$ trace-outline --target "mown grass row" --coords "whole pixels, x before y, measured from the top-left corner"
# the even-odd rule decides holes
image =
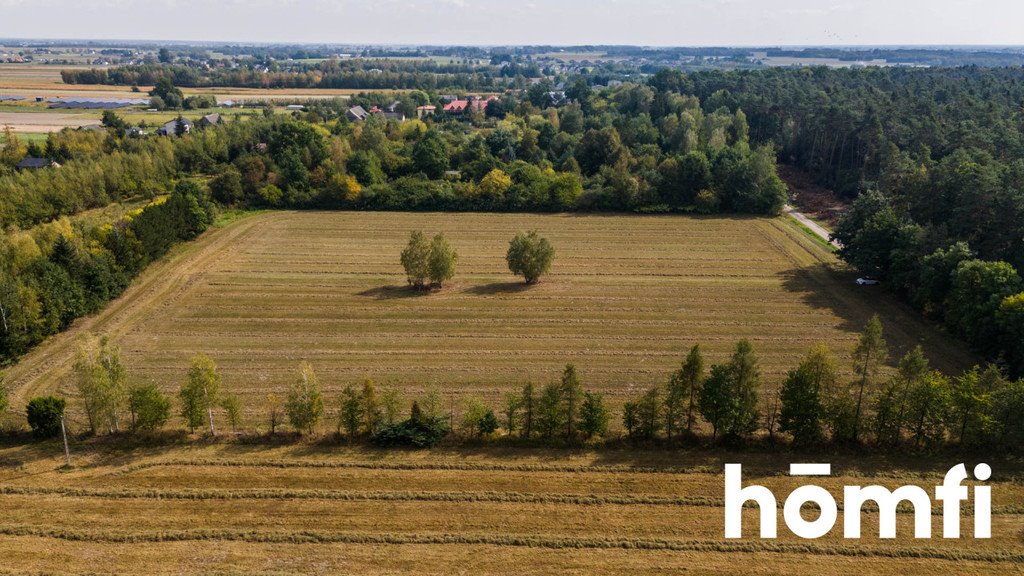
[[[167,467],[206,467],[303,469],[339,469],[408,470],[523,472],[585,473],[608,473],[612,474],[631,473],[700,474],[720,474],[722,469],[708,466],[674,467],[611,465],[528,464],[491,463],[475,462],[371,462],[337,461],[274,460],[209,459],[170,459],[128,465],[121,469],[122,473],[130,473],[152,468]]]
[[[74,498],[134,499],[147,500],[274,500],[279,499],[357,501],[477,502],[588,505],[644,505],[667,506],[699,506],[720,507],[725,505],[722,499],[710,497],[678,497],[651,495],[635,495],[549,494],[483,491],[477,492],[373,491],[307,490],[301,489],[134,489],[126,488],[104,489],[83,488],[5,486],[0,488],[0,495],[46,496],[50,495]]]
[[[725,508],[724,498],[699,496],[619,495],[532,493],[497,491],[354,491],[268,488],[260,489],[196,489],[118,488],[108,489],[63,487],[1,486],[0,495],[23,496],[58,496],[72,498],[159,500],[231,501],[236,500],[304,500],[420,502],[558,504],[586,506],[610,505],[679,506]],[[1024,515],[1024,505],[999,505],[991,508],[992,515]],[[903,501],[897,508],[898,514],[914,513],[913,507]],[[865,504],[860,511],[870,513],[879,512],[877,505]],[[962,513],[973,514],[973,506],[963,505]],[[942,514],[942,506],[933,506],[932,514]],[[758,508],[754,502],[745,502],[744,508]],[[805,504],[804,509],[817,509],[814,504]],[[844,510],[843,503],[837,503],[838,511]]]
[[[275,531],[213,529],[179,530],[137,532],[106,530],[79,530],[67,528],[20,526],[0,526],[0,535],[12,537],[36,537],[83,542],[129,544],[198,541],[238,541],[250,543],[294,544],[431,545],[477,545],[558,549],[612,549],[744,553],[769,553],[829,556],[932,559],[954,561],[1005,562],[1024,564],[1024,552],[1010,552],[924,547],[886,547],[774,542],[770,541],[668,540],[645,538],[598,538],[448,534],[411,534],[323,532],[310,530]]]
[[[673,466],[661,466],[542,464],[474,462],[391,462],[345,461],[281,460],[201,459],[172,459],[137,463],[122,467],[121,473],[130,473],[153,468],[168,467],[273,468],[282,469],[333,469],[406,470],[466,471],[582,473],[619,474],[626,473],[649,474],[702,474],[721,475],[724,467],[702,465],[685,467]],[[900,480],[905,479],[942,480],[946,472],[900,470],[867,472],[854,470],[844,470],[840,467],[832,476],[837,477]],[[1017,483],[1024,482],[1024,475],[993,475],[993,481]],[[766,473],[761,470],[756,471],[758,476],[789,477],[788,469],[780,469]]]

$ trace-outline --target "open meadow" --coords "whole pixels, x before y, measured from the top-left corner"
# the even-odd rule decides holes
[[[472,394],[497,405],[502,395],[530,381],[540,384],[558,378],[565,363],[576,363],[586,388],[604,393],[615,407],[650,386],[664,382],[694,343],[701,343],[710,362],[725,362],[739,338],[750,338],[761,360],[766,400],[812,346],[825,341],[839,354],[844,375],[854,378],[847,358],[863,325],[873,312],[881,315],[894,356],[920,343],[936,367],[955,372],[976,362],[961,344],[942,335],[876,288],[854,286],[852,274],[839,270],[835,257],[786,219],[716,217],[317,212],[273,212],[244,217],[213,231],[152,266],[119,300],[38,347],[6,373],[13,406],[38,393],[57,390],[71,398],[76,394],[70,371],[77,336],[86,330],[110,337],[121,347],[133,382],[153,382],[172,395],[178,390],[193,355],[206,352],[217,363],[228,391],[241,395],[249,426],[262,426],[261,400],[269,393],[284,394],[301,360],[313,363],[333,414],[341,388],[367,378],[398,389],[408,401],[435,387],[456,402]],[[456,277],[443,290],[426,294],[407,289],[398,256],[414,229],[445,233],[460,254]],[[514,233],[532,228],[549,237],[557,252],[552,271],[537,285],[528,287],[508,272],[503,256]]]
[[[993,478],[992,540],[912,540],[912,514],[898,513],[896,541],[877,539],[878,514],[867,509],[862,515],[863,539],[843,541],[840,530],[812,542],[801,541],[781,526],[778,540],[724,540],[721,468],[725,462],[743,461],[745,481],[768,485],[783,499],[802,480],[790,478],[778,455],[626,451],[576,452],[552,450],[476,449],[383,452],[308,444],[274,447],[231,444],[124,448],[94,442],[75,448],[75,468],[62,470],[58,443],[0,448],[0,549],[6,570],[41,572],[219,573],[392,574],[460,573],[469,574],[684,574],[999,574],[1018,573],[1024,554],[1019,532],[1021,485],[1004,474]],[[933,464],[905,458],[898,463],[879,457],[842,458],[830,455],[834,476],[815,482],[837,494],[843,485],[876,483],[892,488],[905,484],[938,485],[944,470]],[[756,531],[757,510],[745,510],[745,535]],[[941,514],[934,514],[933,533],[941,534]],[[970,512],[964,514],[964,530],[970,530]]]

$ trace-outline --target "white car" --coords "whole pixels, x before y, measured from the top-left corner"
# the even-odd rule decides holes
[[[870,286],[879,285],[880,281],[874,278],[869,276],[861,277],[856,279],[856,285],[866,286]]]

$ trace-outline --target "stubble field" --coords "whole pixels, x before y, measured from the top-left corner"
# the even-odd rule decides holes
[[[744,480],[769,486],[782,499],[801,481],[787,477],[777,455],[621,452],[579,453],[551,450],[475,449],[391,453],[311,445],[271,448],[221,445],[125,450],[93,445],[77,451],[74,470],[59,470],[58,445],[0,448],[3,466],[0,470],[0,549],[6,570],[41,572],[351,574],[584,574],[607,573],[652,574],[1018,574],[1024,555],[1019,534],[1021,485],[1005,475],[993,479],[992,540],[913,540],[911,513],[898,513],[896,541],[877,539],[878,514],[867,509],[862,515],[863,540],[842,540],[840,523],[834,533],[813,541],[801,541],[781,526],[778,540],[756,539],[757,510],[744,511],[745,540],[723,539],[722,465],[730,461],[744,462]],[[904,460],[898,464],[875,457],[832,458],[834,476],[814,482],[840,495],[842,485],[938,485],[943,470],[932,464]],[[962,524],[965,534],[971,534],[971,512],[965,507]],[[941,515],[933,515],[933,534],[941,535]]]
[[[856,287],[831,254],[785,219],[541,215],[275,212],[250,215],[219,227],[150,267],[121,299],[35,350],[7,373],[14,406],[43,391],[74,392],[68,373],[76,336],[87,330],[111,336],[123,349],[133,382],[154,381],[170,394],[182,383],[190,355],[205,351],[219,364],[227,388],[244,399],[248,429],[264,428],[259,403],[267,392],[283,393],[301,359],[314,363],[332,414],[340,388],[368,377],[398,388],[409,400],[434,384],[455,399],[472,393],[492,402],[522,382],[555,379],[565,362],[577,363],[587,387],[606,393],[617,410],[626,395],[664,380],[693,342],[702,342],[711,361],[723,361],[739,337],[751,338],[761,358],[766,391],[771,392],[811,345],[824,340],[845,357],[870,313],[881,314],[894,352],[921,342],[937,366],[953,370],[975,361],[956,343],[933,331],[879,291]],[[834,535],[806,543],[781,528],[778,541],[723,539],[722,467],[725,462],[743,462],[745,481],[772,486],[781,500],[801,481],[784,476],[789,460],[832,461],[834,476],[820,481],[836,494],[844,484],[935,485],[953,461],[687,451],[603,450],[599,452],[473,447],[414,452],[353,449],[330,441],[275,445],[195,441],[157,446],[103,439],[73,443],[74,468],[64,469],[58,443],[0,446],[0,557],[12,572],[230,573],[701,574],[1001,574],[1019,572],[1024,556],[1020,530],[1022,488],[1012,469],[995,466],[993,540],[917,541],[910,537],[911,515],[900,512],[896,542],[877,539],[877,514],[864,512],[865,539],[851,542]],[[407,290],[397,257],[412,229],[446,233],[461,255],[456,279],[441,291],[423,296]],[[527,288],[506,271],[503,258],[509,237],[536,228],[556,245],[553,270],[539,285]],[[746,511],[750,536],[755,512]],[[967,507],[963,530],[971,532]]]
[[[849,274],[834,270],[835,258],[785,219],[551,215],[275,212],[248,217],[213,232],[152,267],[119,301],[41,346],[7,373],[16,397],[55,389],[74,396],[69,372],[75,337],[84,330],[109,335],[122,348],[133,382],[155,382],[168,393],[177,392],[193,355],[206,352],[218,364],[228,390],[240,394],[252,427],[258,426],[260,403],[268,393],[284,394],[301,360],[313,363],[332,411],[341,388],[368,378],[399,389],[408,401],[434,387],[456,400],[472,394],[492,402],[529,381],[540,384],[557,378],[566,363],[576,363],[586,387],[606,394],[614,407],[648,387],[664,382],[694,343],[701,343],[710,362],[725,361],[739,338],[750,338],[760,358],[767,398],[812,345],[826,341],[836,352],[850,377],[848,355],[860,329],[873,312],[882,316],[893,353],[901,353],[920,342],[937,367],[957,371],[975,361],[961,346],[931,329],[875,288],[854,286]],[[439,292],[424,295],[407,289],[398,256],[413,229],[446,233],[460,255],[456,278]],[[537,228],[557,248],[554,266],[540,284],[528,287],[507,271],[504,259],[508,241],[517,231]]]

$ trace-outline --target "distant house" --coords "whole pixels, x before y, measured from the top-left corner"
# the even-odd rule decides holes
[[[445,105],[443,109],[445,113],[450,114],[460,114],[464,113],[469,106],[470,102],[466,100],[455,100]]]
[[[493,95],[486,98],[486,99],[478,97],[471,102],[473,108],[478,110],[485,111],[490,102],[498,100],[498,97]]]
[[[427,116],[435,115],[436,107],[431,105],[425,105],[423,106],[419,106],[416,108],[417,118],[421,119]]]
[[[199,121],[199,127],[204,128],[214,126],[222,122],[220,113],[212,113],[203,116]]]
[[[388,120],[392,120],[400,122],[404,122],[406,118],[405,117],[404,113],[398,112],[393,112],[387,111],[382,113],[383,117]]]
[[[60,164],[49,159],[45,158],[26,157],[19,162],[16,167],[21,170],[32,170],[50,167],[60,167]]]
[[[157,134],[162,136],[173,135],[178,135],[178,127],[180,121],[184,132],[186,134],[190,134],[194,126],[193,122],[185,118],[178,117],[180,118],[173,120],[166,123],[157,130]]]
[[[141,127],[130,127],[124,130],[124,136],[131,138],[141,138],[145,137],[145,134]]]
[[[296,111],[300,111],[305,109],[304,105],[296,104],[291,104],[286,106],[286,110]]]
[[[397,110],[401,105],[401,101],[397,100],[387,106],[386,109],[387,112],[393,113],[397,112]]]
[[[458,100],[457,96],[449,94],[439,95],[439,100],[444,104]]]
[[[361,122],[367,119],[370,115],[370,113],[360,106],[354,106],[348,110],[347,114],[347,118],[351,121],[356,122]]]

